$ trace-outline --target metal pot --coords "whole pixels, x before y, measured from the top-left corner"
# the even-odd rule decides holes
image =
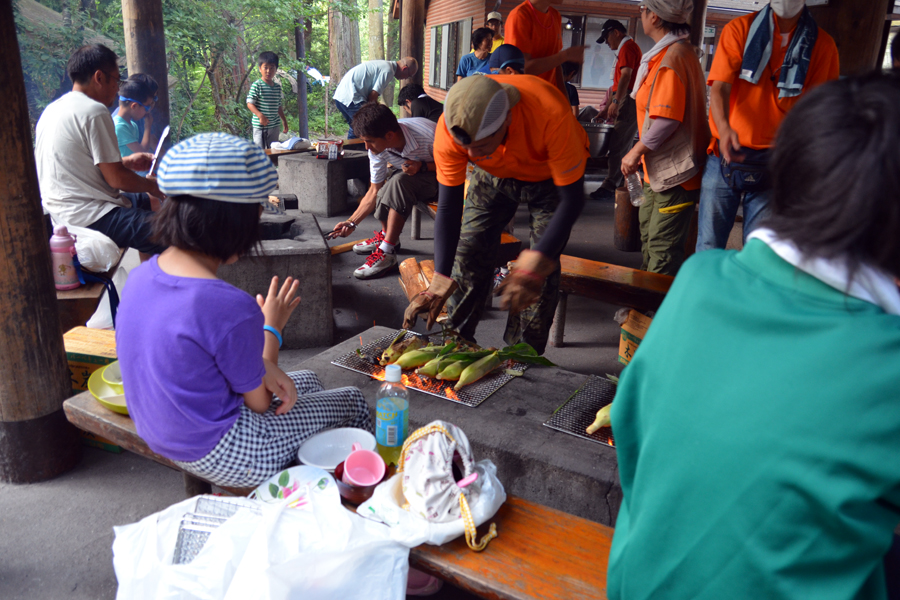
[[[614,128],[613,124],[581,122],[588,136],[590,143],[590,157],[595,158],[605,156],[608,152],[608,147],[611,134]]]

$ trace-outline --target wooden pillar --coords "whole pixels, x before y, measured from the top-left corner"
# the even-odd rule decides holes
[[[401,15],[401,25],[400,58],[411,56],[419,62],[419,69],[414,77],[400,81],[400,88],[410,83],[422,84],[423,80],[425,0],[402,0]]]
[[[821,6],[811,6],[810,11],[819,26],[833,37],[838,49],[840,61],[840,75],[845,76],[861,74],[880,66],[878,61],[890,23],[885,20],[895,0],[840,0]]]
[[[689,22],[691,26],[691,31],[690,42],[695,46],[702,47],[706,20],[707,6],[707,0],[694,0],[692,13]]]
[[[13,483],[30,483],[54,477],[73,467],[79,461],[80,449],[76,431],[66,420],[62,410],[62,403],[72,390],[59,321],[48,240],[43,223],[24,81],[11,0],[0,0],[0,86],[5,91],[6,107],[0,114],[0,358],[5,368],[0,381],[0,480]]]
[[[161,0],[121,0],[122,9],[128,74],[141,73],[152,75],[159,85],[158,99],[153,112],[152,134],[158,139],[164,128],[170,124],[170,108],[168,84],[168,76],[162,6]],[[187,86],[189,81],[182,84]]]

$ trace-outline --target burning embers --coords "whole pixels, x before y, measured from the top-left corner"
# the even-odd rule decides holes
[[[448,381],[438,380],[425,376],[420,376],[412,372],[408,373],[404,372],[402,376],[402,382],[405,386],[436,395],[445,397],[456,402],[461,402],[457,393],[453,388],[455,381]],[[379,381],[384,381],[386,372],[383,367],[377,372],[370,376]]]

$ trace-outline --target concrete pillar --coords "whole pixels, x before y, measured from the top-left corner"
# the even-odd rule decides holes
[[[65,419],[61,405],[71,390],[53,280],[47,234],[43,222],[24,82],[11,0],[0,0],[0,89],[4,90],[7,106],[0,113],[0,358],[5,369],[0,381],[0,480],[12,483],[30,483],[54,477],[74,467],[80,457],[80,446],[75,429]]]
[[[153,112],[152,134],[158,139],[164,128],[170,124],[170,108],[168,84],[168,75],[162,7],[161,0],[121,0],[122,7],[128,74],[141,73],[152,75],[159,85],[158,99]]]

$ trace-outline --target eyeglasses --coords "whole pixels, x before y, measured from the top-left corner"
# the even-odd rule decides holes
[[[119,101],[124,102],[133,102],[138,104],[144,108],[148,112],[152,111],[153,106],[148,106],[137,100],[125,97],[120,95],[119,97]],[[154,104],[158,97],[153,98]]]
[[[644,5],[640,5],[639,8],[640,12],[643,12],[648,10],[646,6]]]

